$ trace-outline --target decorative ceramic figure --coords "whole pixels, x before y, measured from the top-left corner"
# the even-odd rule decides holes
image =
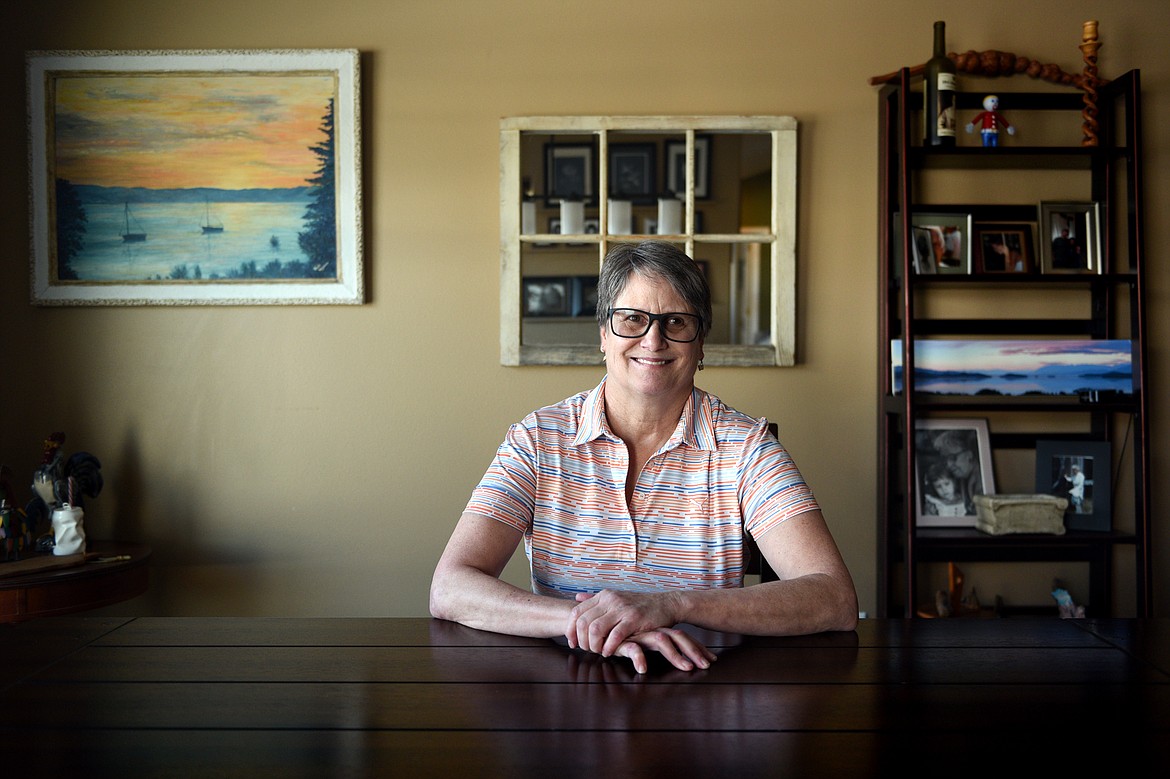
[[[1003,115],[998,111],[999,101],[997,95],[989,95],[984,98],[983,103],[984,110],[975,116],[966,126],[966,132],[973,133],[977,125],[980,129],[983,147],[998,147],[998,133],[1000,127],[1004,128],[1009,135],[1015,135],[1015,128],[1011,126]]]

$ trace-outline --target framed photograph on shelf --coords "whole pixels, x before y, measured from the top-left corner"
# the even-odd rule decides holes
[[[667,142],[665,148],[666,190],[674,194],[681,199],[685,199],[686,175],[686,142]],[[694,194],[696,199],[705,199],[710,197],[711,135],[696,135],[694,139]]]
[[[932,419],[917,419],[915,437],[916,496],[916,525],[931,527],[974,527],[977,519],[974,496],[978,494],[995,494],[988,422],[984,419]]]
[[[576,317],[595,317],[597,309],[598,281],[598,276],[578,276],[573,278],[573,296],[572,315]]]
[[[583,199],[586,204],[595,203],[595,192],[596,170],[594,162],[594,146],[590,144],[546,143],[544,147],[545,157],[546,206],[557,206],[563,198]]]
[[[1039,440],[1036,445],[1036,492],[1066,498],[1070,502],[1065,514],[1065,527],[1070,530],[1111,531],[1111,447],[1108,441],[1073,441]]]
[[[1039,207],[1039,218],[1041,270],[1045,273],[1094,274],[1102,272],[1099,224],[1099,205],[1093,202],[1042,202]]]
[[[524,317],[566,317],[572,315],[573,295],[573,277],[524,277],[523,282]]]
[[[996,274],[1009,273],[1030,273],[1035,271],[1034,222],[1007,222],[1005,223],[975,223],[973,230],[973,245],[975,270],[980,273]]]
[[[916,250],[915,265],[918,266],[917,257],[920,231],[925,231],[934,260],[934,271],[918,271],[922,272],[936,272],[940,274],[970,274],[972,265],[971,259],[972,215],[957,213],[913,213],[912,218]]]
[[[656,162],[657,148],[654,143],[614,143],[608,145],[609,163],[608,176],[609,196],[616,199],[629,200],[634,203],[643,205],[655,202],[658,191],[656,172]]]
[[[300,50],[37,51],[27,53],[31,227],[31,299],[37,305],[152,305],[363,304],[359,53],[353,49]]]
[[[934,248],[934,237],[928,227],[912,226],[912,239],[911,243],[912,255],[912,266],[915,273],[921,275],[934,275],[938,273],[937,255]]]

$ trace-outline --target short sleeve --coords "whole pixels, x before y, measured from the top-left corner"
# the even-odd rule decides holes
[[[767,429],[767,419],[760,419],[745,440],[740,472],[740,500],[743,508],[744,528],[753,538],[758,538],[779,524],[794,516],[820,508],[811,489],[806,483],[789,453]]]
[[[474,490],[465,511],[480,514],[505,523],[521,532],[529,532],[533,518],[536,490],[536,447],[529,430],[522,422],[511,426],[481,481]]]

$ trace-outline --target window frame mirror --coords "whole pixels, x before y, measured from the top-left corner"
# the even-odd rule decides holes
[[[767,262],[767,295],[761,295],[761,306],[768,306],[765,329],[755,343],[706,343],[705,366],[791,366],[795,364],[795,282],[797,123],[793,116],[703,116],[699,117],[649,116],[534,116],[502,118],[500,126],[500,358],[502,365],[595,365],[600,362],[596,325],[590,342],[559,344],[524,343],[522,333],[527,309],[522,261],[524,248],[566,241],[596,257],[598,269],[612,244],[656,238],[679,244],[692,257],[706,245],[724,245],[758,263]],[[579,233],[553,232],[549,225],[524,224],[522,203],[536,199],[546,205],[547,193],[536,194],[522,167],[522,149],[526,136],[568,137],[578,144],[585,137],[596,150],[595,160],[609,160],[609,146],[636,139],[639,134],[678,136],[671,145],[674,156],[685,148],[685,186],[676,194],[681,202],[680,232],[664,236],[642,234],[636,228],[629,234],[608,233],[610,200],[583,192],[586,202],[596,214]],[[767,136],[770,147],[768,226],[755,225],[732,232],[703,232],[695,199],[703,197],[713,175],[694,163],[719,165],[711,151],[710,139],[721,134],[761,134]],[[611,193],[609,164],[596,164],[590,174],[596,178],[584,188],[590,193]],[[542,158],[551,156],[544,148]]]

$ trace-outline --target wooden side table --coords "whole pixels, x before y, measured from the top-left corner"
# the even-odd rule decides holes
[[[0,563],[0,623],[24,621],[41,617],[54,616],[106,606],[133,598],[144,593],[148,589],[150,548],[144,545],[105,541],[90,541],[87,545],[87,553],[72,564],[62,558],[54,560],[49,556],[37,556],[13,563]],[[67,567],[38,567],[37,560],[42,566],[63,565]]]

